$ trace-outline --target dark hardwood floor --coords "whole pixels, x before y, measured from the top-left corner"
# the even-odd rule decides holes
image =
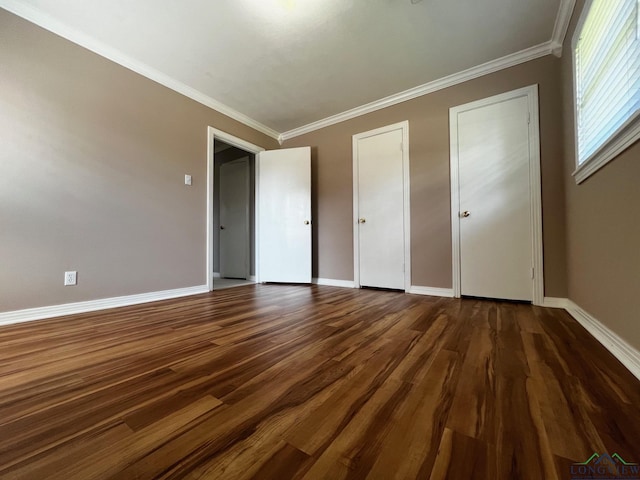
[[[412,479],[535,480],[570,479],[570,464],[587,460],[594,452],[618,453],[624,460],[640,463],[640,382],[564,311],[494,301],[442,299],[388,292],[305,286],[256,285],[185,298],[0,328],[0,479],[149,479],[153,478],[256,479]]]

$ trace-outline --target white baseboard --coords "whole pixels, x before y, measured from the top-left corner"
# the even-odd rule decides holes
[[[566,311],[572,316],[597,340],[615,356],[633,375],[640,380],[640,352],[630,345],[615,333],[587,312],[570,300],[567,300],[567,304]]]
[[[6,325],[42,319],[95,311],[156,301],[170,299],[209,292],[207,285],[205,285],[147,293],[101,299],[74,303],[4,312],[0,313],[0,325]]]
[[[312,281],[313,284],[329,286],[341,287],[346,288],[355,288],[355,285],[353,281],[339,280],[334,279],[318,278],[313,278]]]
[[[412,285],[406,293],[412,294],[443,297],[453,298],[454,294],[453,289],[431,287],[417,286]]]
[[[212,277],[213,278],[221,278],[221,276],[219,272],[213,272]],[[250,275],[248,279],[248,280],[256,282],[256,276],[254,275]]]
[[[543,303],[541,306],[549,308],[554,308],[567,309],[569,304],[569,300],[567,298],[545,297],[544,296]]]

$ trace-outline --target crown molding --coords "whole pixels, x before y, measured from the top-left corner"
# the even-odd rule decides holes
[[[329,126],[351,119],[428,94],[492,73],[548,55],[552,53],[552,45],[549,41],[477,66],[401,92],[343,112],[283,133],[280,137],[283,141]]]
[[[564,42],[575,6],[575,0],[561,0],[554,26],[551,41],[552,53],[557,57],[561,57]]]
[[[36,8],[23,4],[16,0],[0,0],[0,7],[80,46],[112,61],[153,81],[223,114],[274,139],[278,140],[281,134],[274,130],[191,87],[143,63],[138,61],[107,45],[81,32],[66,25],[49,15]]]
[[[143,63],[138,61],[107,45],[75,29],[71,28],[40,10],[22,3],[18,0],[0,0],[0,7],[72,42],[193,100],[217,111],[276,140],[282,145],[286,140],[332,125],[391,106],[504,69],[553,53],[559,57],[575,5],[575,0],[561,0],[551,40],[529,48],[389,96],[297,128],[281,133],[265,125],[203,93]]]

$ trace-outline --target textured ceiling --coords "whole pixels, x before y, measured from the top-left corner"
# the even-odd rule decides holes
[[[11,3],[31,7],[66,26],[178,81],[279,132],[286,131],[550,40],[561,0],[423,0],[415,5],[407,0],[112,0],[12,0]]]

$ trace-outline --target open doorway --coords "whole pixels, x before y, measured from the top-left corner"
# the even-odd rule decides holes
[[[256,282],[311,283],[311,162],[310,147],[304,147],[267,151],[262,147],[209,126],[207,146],[207,204],[206,227],[206,281],[209,290]],[[229,274],[227,279],[223,278],[226,274],[221,270],[225,258],[223,236],[227,231],[226,220],[222,219],[221,185],[229,186],[221,177],[222,168],[237,161],[230,170],[242,170],[242,158],[248,159],[249,169],[249,255],[249,274]],[[237,186],[247,185],[238,179]],[[237,187],[229,190],[234,191],[243,188]]]
[[[214,137],[213,208],[212,214],[213,230],[213,264],[212,285],[215,290],[255,283],[256,275],[255,246],[256,242],[255,221],[255,154]]]
[[[215,287],[217,289],[260,281],[259,263],[257,259],[258,254],[256,246],[259,236],[257,221],[251,221],[252,216],[256,216],[256,202],[251,200],[258,190],[256,153],[264,152],[263,148],[233,135],[209,126],[207,130],[207,199],[206,232],[206,281],[209,291],[214,290],[214,277],[217,281]],[[226,281],[221,277],[220,266],[220,204],[219,200],[220,184],[219,170],[216,166],[232,161],[232,150],[223,144],[243,151],[239,156],[249,157],[250,166],[249,171],[250,182],[249,233],[249,278]],[[214,226],[214,211],[217,222]],[[216,143],[219,147],[216,154]]]

